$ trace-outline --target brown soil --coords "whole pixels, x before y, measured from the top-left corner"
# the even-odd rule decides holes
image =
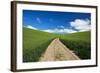
[[[40,59],[40,61],[58,61],[71,60],[79,60],[80,58],[74,53],[65,46],[59,39],[60,38],[55,38],[57,39],[54,39],[48,47],[45,52]]]

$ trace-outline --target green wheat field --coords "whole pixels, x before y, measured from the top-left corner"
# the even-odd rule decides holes
[[[61,42],[71,50],[73,50],[75,54],[79,56],[80,58],[80,59],[84,60],[85,59],[90,59],[91,57],[91,36],[90,38],[91,33],[90,31],[82,32],[73,33],[69,34],[57,34],[45,32],[37,30],[35,30],[23,27],[23,37],[24,35],[23,40],[23,62],[38,62],[41,56],[45,51],[46,49],[53,39],[58,38],[59,38]]]

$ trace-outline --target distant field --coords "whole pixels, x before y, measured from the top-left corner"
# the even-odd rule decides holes
[[[91,58],[90,53],[91,49],[90,44],[90,34],[89,30],[88,32],[82,32],[70,34],[54,34],[41,31],[37,30],[27,29],[29,28],[23,28],[23,62],[37,62],[41,56],[45,51],[48,46],[52,40],[56,38],[60,38],[60,39],[63,43],[64,44],[69,48],[75,52],[81,59],[89,59]]]

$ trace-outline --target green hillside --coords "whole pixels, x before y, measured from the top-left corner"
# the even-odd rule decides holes
[[[39,60],[39,59],[42,53],[43,54],[44,53],[47,47],[53,39],[54,38],[53,34],[51,34],[49,33],[36,30],[29,29],[27,28],[23,28],[23,62],[33,62],[34,60],[34,62]]]
[[[54,34],[41,31],[37,30],[27,29],[29,28],[23,28],[23,62],[34,62],[38,61],[41,56],[45,51],[48,46],[52,40],[56,38],[60,38],[61,41],[68,47],[72,50],[82,59],[90,59],[90,32],[83,32],[68,34]]]
[[[80,41],[88,42],[89,43],[91,39],[90,36],[90,34],[91,36],[90,31],[85,31],[87,32],[83,32],[73,33],[69,35],[67,34],[60,36],[64,39],[77,40],[82,40]],[[67,37],[67,38],[66,39],[66,37]]]
[[[90,34],[91,36],[90,31],[86,32],[80,32],[67,35],[67,34],[61,36],[60,40],[61,40],[63,44],[67,46],[67,47],[73,51],[75,52],[73,53],[75,53],[82,59],[90,59],[91,57],[91,38]]]

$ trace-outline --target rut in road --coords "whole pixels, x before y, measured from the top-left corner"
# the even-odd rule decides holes
[[[70,60],[80,60],[80,58],[76,55],[63,44],[59,39],[60,38],[55,38],[57,39],[54,39],[48,47],[45,52],[40,59],[40,61],[57,61]]]

